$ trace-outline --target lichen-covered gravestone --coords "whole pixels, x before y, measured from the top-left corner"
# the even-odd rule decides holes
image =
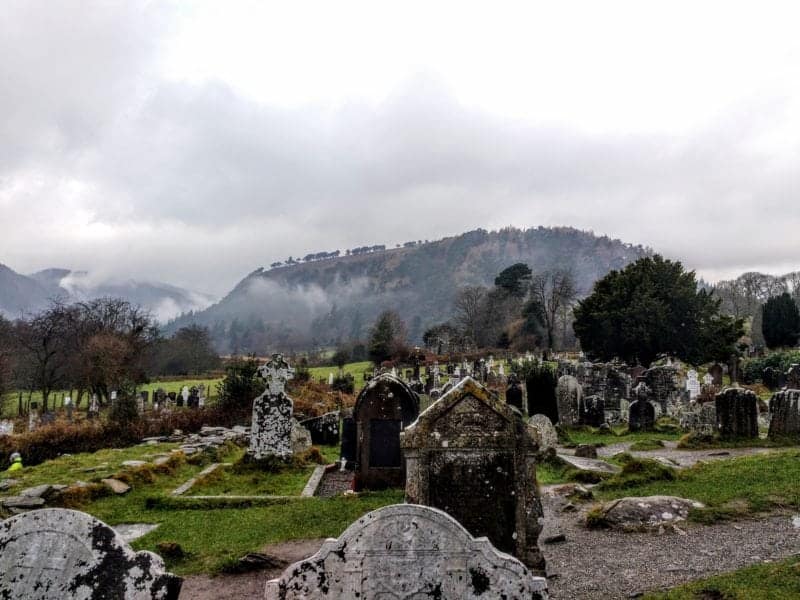
[[[724,438],[754,438],[758,437],[758,416],[757,397],[754,392],[743,388],[733,387],[724,390],[716,396],[715,401],[717,425],[720,436]]]
[[[541,526],[539,519],[543,514],[536,481],[536,463],[540,452],[537,442],[521,415],[474,380],[466,378],[422,413],[417,421],[401,433],[401,443],[406,460],[406,502],[436,507],[456,518],[474,536],[486,536],[500,550],[515,555],[533,570],[543,571],[544,561],[537,544]]]
[[[111,528],[88,514],[66,509],[43,509],[22,514],[0,522],[0,598],[18,600],[101,600],[110,599],[141,600],[178,600],[182,580],[166,572],[161,558],[149,552],[134,552]]]
[[[583,395],[582,387],[574,376],[570,375],[563,375],[558,379],[557,390],[557,398],[558,406],[559,424],[569,427],[580,425],[580,407],[582,403]]]
[[[287,381],[293,378],[294,371],[283,358],[282,354],[274,354],[269,362],[259,368],[259,374],[266,380],[267,388],[263,394],[254,400],[253,405],[252,422],[248,455],[250,459],[260,460],[270,457],[285,459],[292,456],[293,402],[284,392]]]
[[[312,444],[323,445],[335,445],[339,443],[340,439],[340,412],[336,411],[324,414],[320,416],[307,419],[301,422],[304,427],[310,431]]]
[[[419,413],[419,397],[404,381],[390,374],[383,374],[372,380],[362,390],[357,399],[353,412],[357,434],[356,463],[357,461],[355,484],[357,489],[380,489],[390,487],[402,487],[405,482],[405,467],[400,446],[400,431],[415,421]]]
[[[536,438],[541,452],[555,451],[558,441],[558,433],[549,417],[542,414],[537,414],[530,418],[528,422],[535,432]]]
[[[548,599],[546,579],[535,576],[517,559],[497,551],[487,539],[474,539],[455,519],[441,511],[428,507],[405,504],[388,506],[367,514],[354,523],[337,539],[328,539],[314,556],[290,566],[280,578],[266,583],[266,600],[483,600],[499,598],[532,600]]]
[[[800,438],[800,390],[787,390],[775,393],[771,399],[769,405],[772,416],[770,423],[768,438],[772,439],[778,439],[788,437]]]

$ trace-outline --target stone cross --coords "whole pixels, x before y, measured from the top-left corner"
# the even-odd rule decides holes
[[[284,393],[285,387],[287,382],[294,378],[295,369],[289,366],[281,354],[273,354],[271,360],[258,369],[259,375],[267,382],[268,391],[270,395],[278,395]]]

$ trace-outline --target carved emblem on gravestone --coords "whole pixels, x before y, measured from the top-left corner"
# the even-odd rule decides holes
[[[77,511],[62,509],[43,509],[22,514],[0,522],[0,598],[35,600],[69,599],[74,600],[91,600],[99,597],[132,600],[177,600],[181,586],[181,579],[165,572],[162,558],[149,552],[135,552],[108,526],[91,516]]]
[[[294,378],[295,369],[289,366],[282,354],[273,354],[271,360],[257,369],[260,375],[266,382],[268,391],[271,395],[276,395],[284,392],[287,382]]]
[[[533,600],[547,600],[547,584],[544,578],[532,576],[529,570],[515,558],[498,552],[486,538],[475,539],[454,519],[443,511],[423,506],[405,504],[388,506],[369,513],[354,523],[337,539],[328,539],[314,556],[290,566],[279,579],[268,582],[266,589],[266,600],[318,600],[395,599],[439,598],[443,600],[482,600],[486,598],[523,598]]]

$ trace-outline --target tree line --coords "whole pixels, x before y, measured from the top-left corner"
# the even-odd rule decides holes
[[[102,403],[108,399],[111,391],[116,390],[123,394],[131,394],[152,376],[200,374],[219,367],[220,359],[213,349],[207,330],[196,326],[184,327],[169,338],[162,338],[151,315],[138,306],[119,298],[103,298],[69,304],[54,299],[44,311],[13,321],[0,317],[0,393],[16,390],[41,393],[44,410],[48,409],[50,399],[55,390],[76,390],[76,404],[84,396],[96,394]]]

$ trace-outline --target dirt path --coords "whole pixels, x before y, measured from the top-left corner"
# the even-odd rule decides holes
[[[581,513],[561,513],[562,500],[545,494],[545,525],[540,541],[547,563],[549,588],[552,600],[627,599],[643,592],[669,588],[697,579],[759,563],[778,560],[800,553],[800,530],[793,527],[791,514],[772,516],[762,519],[708,526],[680,524],[685,535],[671,532],[660,535],[653,533],[625,533],[589,530],[583,527]],[[565,534],[566,542],[544,545],[541,540],[558,534]]]

